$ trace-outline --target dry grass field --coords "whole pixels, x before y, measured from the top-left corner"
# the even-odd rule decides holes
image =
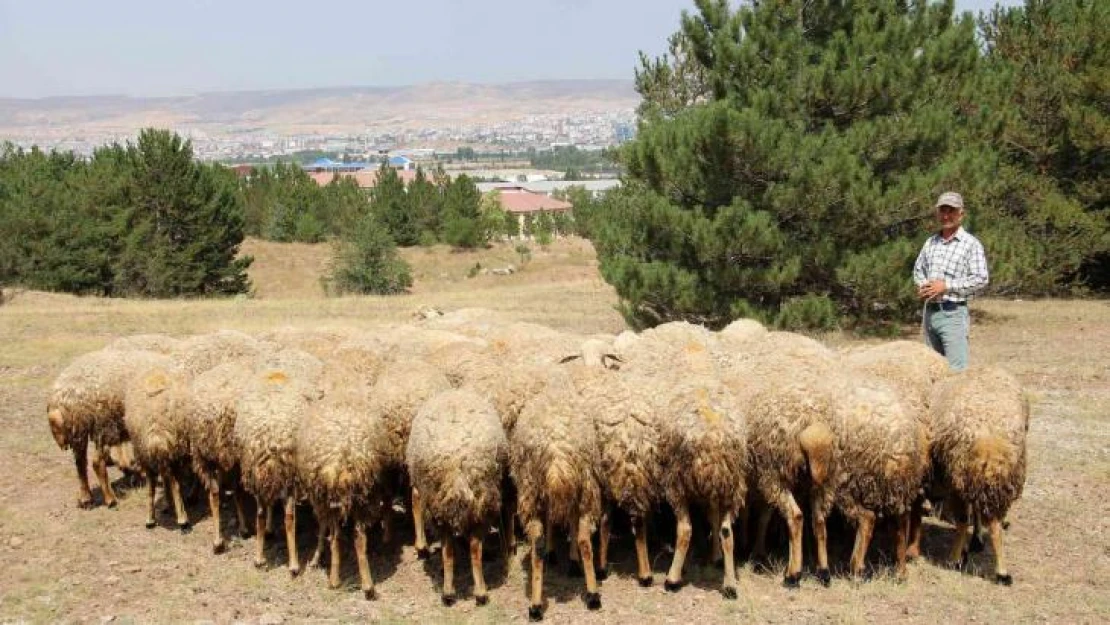
[[[71,358],[118,337],[139,332],[192,333],[228,328],[256,331],[281,325],[354,328],[380,321],[404,321],[420,306],[494,308],[522,319],[580,331],[617,331],[623,327],[613,291],[599,278],[591,247],[582,241],[564,241],[536,254],[524,270],[509,276],[466,276],[477,261],[487,269],[520,262],[510,247],[458,255],[443,249],[406,251],[417,281],[413,294],[394,298],[324,298],[317,278],[328,261],[328,247],[250,243],[245,251],[254,255],[255,297],[218,301],[119,301],[25,292],[0,307],[0,554],[0,622],[287,622],[520,622],[527,619],[525,548],[506,564],[491,548],[485,566],[491,589],[491,605],[477,608],[468,597],[469,575],[464,558],[456,575],[465,599],[451,609],[439,605],[439,557],[417,561],[406,529],[396,542],[373,549],[372,567],[378,591],[377,602],[363,600],[350,557],[343,590],[330,591],[320,570],[292,580],[282,567],[254,569],[249,542],[236,540],[222,557],[209,554],[211,521],[202,502],[192,507],[196,530],[186,536],[172,530],[166,513],[163,527],[145,530],[142,492],[125,492],[119,509],[78,510],[71,457],[57,449],[47,431],[44,406],[49,383]],[[602,585],[603,610],[587,613],[580,599],[580,580],[549,574],[547,622],[606,623],[768,622],[889,623],[1110,623],[1110,304],[1104,301],[987,301],[975,305],[983,314],[974,329],[973,358],[1004,366],[1019,376],[1033,393],[1034,409],[1029,441],[1030,469],[1024,497],[1011,513],[1007,537],[1014,587],[998,587],[979,576],[992,570],[990,552],[972,557],[972,575],[943,570],[927,558],[911,564],[907,583],[896,583],[886,569],[888,536],[880,533],[869,556],[878,573],[873,581],[857,584],[841,576],[826,590],[808,577],[796,592],[780,587],[784,547],[775,552],[768,574],[746,563],[740,571],[740,600],[727,602],[718,594],[719,572],[704,564],[704,537],[695,543],[684,590],[672,596],[660,584],[670,557],[655,549],[656,586],[643,590],[634,581],[635,559],[627,531],[615,536],[613,575]],[[930,524],[925,545],[928,556],[944,554],[952,534],[946,525]],[[847,534],[834,536],[833,565],[847,561]],[[302,548],[307,554],[315,537],[310,523],[303,523]],[[284,547],[275,544],[269,555],[273,563],[284,561]]]

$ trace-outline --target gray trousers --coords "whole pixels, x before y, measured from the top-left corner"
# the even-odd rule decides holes
[[[924,337],[926,344],[939,353],[947,358],[951,369],[955,371],[961,371],[967,368],[969,359],[969,339],[970,321],[969,308],[965,305],[950,311],[939,309],[927,309],[925,314]]]

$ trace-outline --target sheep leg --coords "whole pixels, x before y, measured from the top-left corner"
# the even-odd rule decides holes
[[[598,563],[597,576],[599,580],[604,581],[608,576],[608,553],[610,537],[610,510],[606,509],[601,516],[600,520],[599,529]]]
[[[582,516],[577,523],[577,548],[586,583],[586,591],[585,602],[588,610],[596,610],[601,608],[601,601],[595,571],[592,541],[592,537],[594,526],[592,519],[588,516]]]
[[[827,587],[831,584],[831,575],[828,562],[826,511],[823,506],[823,494],[819,492],[813,492],[811,501],[813,532],[815,537],[817,565],[816,577],[821,584]]]
[[[676,516],[676,544],[671,566],[665,581],[664,587],[667,591],[676,592],[682,587],[682,572],[686,556],[690,546],[692,531],[689,508],[686,501],[680,501],[673,504],[674,511]]]
[[[240,485],[236,485],[233,498],[234,502],[240,537],[245,539],[250,537],[252,533],[247,518],[245,511],[245,500],[247,495]]]
[[[713,567],[721,567],[723,562],[723,557],[721,537],[719,531],[721,520],[721,513],[720,508],[715,501],[709,505],[709,521],[711,529],[710,534],[710,562]]]
[[[361,588],[366,600],[374,600],[375,594],[374,584],[369,565],[368,558],[368,541],[366,524],[360,521],[355,523],[355,549]]]
[[[722,518],[715,534],[719,534],[722,551],[724,568],[724,579],[722,593],[726,599],[736,599],[738,595],[738,584],[735,566],[734,537],[733,526],[733,515],[732,511],[726,511]]]
[[[93,498],[89,484],[88,477],[88,459],[87,455],[88,445],[88,438],[84,438],[74,443],[72,447],[79,488],[78,501],[78,507],[84,509],[88,509],[93,507]]]
[[[966,553],[968,537],[970,507],[960,501],[956,507],[956,520],[955,524],[956,534],[949,557],[949,566],[957,570],[962,568]]]
[[[921,543],[923,532],[923,527],[922,522],[924,510],[924,498],[918,497],[915,501],[911,509],[910,517],[909,542],[907,549],[907,559],[914,559],[920,557],[921,553]]]
[[[316,568],[320,567],[326,542],[328,542],[328,525],[324,523],[320,523],[318,527],[317,543],[315,549],[311,558],[307,565],[307,568]],[[321,515],[317,514],[319,519]]]
[[[207,495],[215,533],[215,538],[212,549],[214,555],[223,554],[226,550],[226,542],[222,531],[220,509],[220,490],[218,481],[213,485],[210,481],[206,485]]]
[[[443,570],[442,603],[446,606],[451,606],[455,603],[456,599],[454,580],[455,554],[455,537],[449,528],[445,527],[438,527],[437,530],[441,537],[441,554]]]
[[[118,507],[118,501],[110,482],[107,471],[107,450],[98,450],[93,457],[93,468],[101,489],[105,504],[108,508],[113,509]]]
[[[984,551],[985,545],[983,539],[982,520],[978,512],[972,512],[972,531],[968,548],[970,553],[980,553]]]
[[[766,538],[774,510],[768,505],[761,508],[757,522],[755,539],[751,555],[752,560],[765,560],[767,556]]]
[[[273,514],[272,503],[267,504],[265,511],[264,526],[264,531],[267,537],[272,538],[275,536],[273,526],[274,523],[273,518]]]
[[[284,526],[286,537],[288,556],[288,568],[291,576],[296,577],[301,571],[296,539],[296,494],[291,492],[284,502]]]
[[[260,568],[266,564],[265,553],[265,542],[266,538],[269,533],[268,526],[270,516],[269,509],[269,503],[260,498],[256,498],[256,528],[255,545],[256,549],[254,561],[254,566]]]
[[[503,501],[501,511],[501,521],[499,529],[499,535],[501,551],[505,562],[505,566],[508,567],[514,553],[516,540],[515,533],[515,502],[511,501]]]
[[[414,543],[417,555],[419,559],[426,559],[430,556],[425,531],[423,508],[422,498],[417,487],[411,488],[411,510],[413,517],[415,538]]]
[[[175,512],[176,520],[179,530],[183,533],[189,533],[191,529],[181,491],[180,481],[177,477],[177,471],[168,471],[163,477],[164,487],[168,483],[169,488]]]
[[[157,482],[157,477],[154,471],[146,471],[148,491],[148,517],[145,526],[148,529],[152,529],[157,526],[155,505]]]
[[[851,573],[858,578],[863,576],[866,557],[874,529],[875,519],[875,515],[873,512],[864,510],[857,517],[857,529],[854,546],[850,562]]]
[[[488,603],[488,590],[484,578],[482,562],[484,530],[482,526],[478,525],[471,529],[469,540],[470,554],[470,562],[472,571],[473,585],[473,593],[475,598],[476,604],[480,606]]]
[[[896,541],[896,573],[898,581],[905,581],[907,572],[906,567],[912,512],[906,512],[898,516],[897,520]]]
[[[1012,576],[1008,573],[1003,546],[1003,521],[999,518],[991,518],[988,522],[988,527],[990,534],[991,543],[995,554],[996,570],[995,582],[1001,585],[1010,586],[1013,582]]]
[[[537,519],[531,519],[525,525],[525,531],[530,544],[531,553],[530,592],[529,621],[540,621],[543,617],[543,580],[545,556],[544,533],[543,525]]]
[[[633,528],[637,560],[637,573],[638,581],[641,587],[649,587],[653,584],[653,580],[647,542],[647,524],[646,517],[641,517],[633,520]]]
[[[788,490],[781,490],[774,501],[774,507],[778,509],[787,523],[789,534],[789,559],[783,582],[784,586],[788,588],[797,588],[800,584],[803,553],[804,514],[794,497]]]
[[[328,530],[330,551],[328,584],[330,588],[335,589],[340,587],[341,583],[341,576],[340,578],[341,567],[340,534],[341,524],[337,517],[327,523]]]

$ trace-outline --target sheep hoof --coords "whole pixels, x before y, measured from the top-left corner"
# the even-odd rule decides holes
[[[365,590],[364,588],[363,593],[365,600],[372,601],[376,599],[376,593],[374,588],[370,588]]]
[[[238,534],[240,538],[245,540],[250,538],[253,536],[253,532],[250,530],[245,528],[239,530]]]
[[[596,593],[586,593],[585,602],[587,609],[593,611],[599,610],[602,606],[601,601],[600,594],[595,592]]]
[[[426,547],[418,548],[416,551],[417,558],[420,560],[426,560],[430,558],[430,550]]]
[[[601,567],[596,572],[596,579],[599,581],[604,581],[608,578],[609,574],[608,567]]]
[[[145,528],[149,530],[149,529],[153,529],[156,527],[157,523],[153,520],[149,520],[145,522]]]
[[[178,525],[179,530],[181,534],[190,534],[192,531],[192,527],[190,523],[186,522]]]
[[[477,606],[484,606],[488,604],[489,600],[488,595],[475,595],[475,601]]]
[[[118,509],[118,502],[116,499],[106,503],[108,509]]]
[[[1012,576],[1008,574],[999,574],[995,576],[995,583],[999,585],[1006,586],[1012,586],[1013,580]]]
[[[1010,527],[1010,523],[1008,520],[1004,520],[1003,522],[1002,520],[1002,529],[1006,531],[1008,531]]]
[[[736,600],[738,597],[738,590],[734,587],[729,587],[727,586],[722,588],[722,594],[725,599],[730,600]]]
[[[456,596],[452,593],[453,594],[448,594],[444,593],[441,597],[442,602],[444,606],[449,607],[453,606],[456,601]]]
[[[985,550],[985,545],[978,533],[972,533],[968,549],[970,553],[981,553]]]
[[[801,576],[800,572],[795,574],[789,574],[784,577],[783,582],[783,586],[788,589],[796,589],[800,587],[800,582]]]
[[[534,622],[538,622],[543,620],[543,607],[534,605],[529,607],[528,614],[529,621]]]
[[[291,578],[295,578],[298,577],[301,571],[299,567],[295,567],[291,566],[288,568]]]
[[[816,572],[816,577],[819,582],[823,586],[827,588],[831,586],[831,574],[829,569],[818,569]]]
[[[653,576],[647,576],[649,577],[639,578],[638,581],[639,585],[645,588],[653,586]]]
[[[580,563],[575,561],[569,561],[567,568],[567,576],[571,578],[579,578],[583,577],[583,571]]]
[[[223,541],[218,543],[214,544],[212,550],[214,555],[218,555],[222,554],[226,552],[226,545]]]
[[[258,569],[263,569],[266,565],[266,560],[264,559],[255,559],[253,562],[254,567]]]
[[[682,581],[673,582],[667,578],[664,583],[664,589],[668,592],[678,592],[682,587]]]
[[[91,498],[87,499],[78,499],[77,505],[79,509],[87,510],[91,509],[95,507],[94,501]]]

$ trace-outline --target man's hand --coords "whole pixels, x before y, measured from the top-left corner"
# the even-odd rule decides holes
[[[918,296],[923,299],[931,299],[943,295],[947,290],[944,280],[936,279],[927,282],[918,287]]]

